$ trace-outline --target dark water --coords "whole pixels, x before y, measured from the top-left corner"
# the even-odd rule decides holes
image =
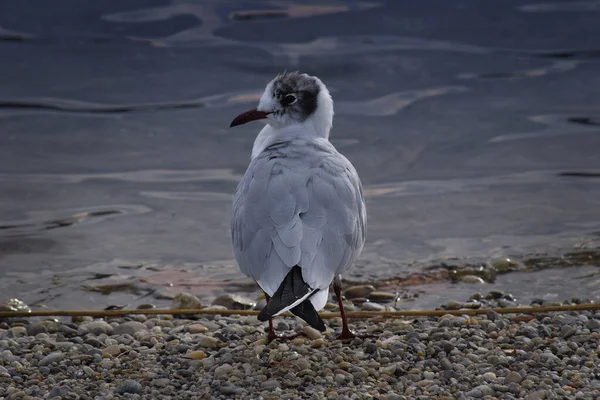
[[[303,2],[154,0],[102,1],[64,0],[60,2],[22,0],[0,2],[0,297],[18,297],[27,302],[65,308],[146,302],[164,304],[155,295],[188,290],[208,299],[225,290],[254,290],[234,265],[229,238],[230,197],[247,164],[252,143],[261,126],[249,124],[234,130],[227,128],[235,115],[255,105],[267,81],[286,68],[318,75],[332,91],[336,109],[332,141],[356,165],[365,186],[369,213],[368,241],[363,256],[349,277],[354,281],[380,281],[385,278],[432,274],[431,282],[414,286],[427,306],[498,287],[526,298],[600,297],[599,259],[600,233],[600,1],[419,1]],[[485,284],[454,284],[444,275],[449,263],[460,267],[493,264],[511,256],[516,262],[515,270]],[[586,250],[590,257],[569,257],[567,253]]]

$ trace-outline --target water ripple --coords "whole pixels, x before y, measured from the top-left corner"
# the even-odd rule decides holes
[[[371,116],[388,116],[393,115],[410,105],[420,100],[432,97],[448,94],[464,93],[470,90],[462,86],[449,86],[437,88],[405,91],[391,93],[381,97],[355,102],[336,102],[336,113],[341,114]]]
[[[65,183],[69,184],[80,183],[84,181],[101,179],[134,182],[142,183],[147,182],[183,182],[206,181],[232,181],[236,182],[240,180],[242,176],[234,173],[232,169],[209,169],[205,170],[146,170],[122,172],[106,173],[76,174],[20,174],[0,173],[0,181],[14,181],[34,183]]]
[[[145,205],[130,204],[128,205],[108,205],[100,207],[91,207],[63,210],[52,210],[36,211],[26,212],[27,218],[15,221],[0,221],[0,237],[5,237],[28,236],[44,231],[70,227],[75,225],[95,223],[119,216],[134,214],[143,214],[153,211]]]
[[[519,70],[506,72],[486,73],[466,73],[458,75],[460,79],[507,79],[530,78],[543,76],[556,73],[562,73],[576,68],[579,64],[577,61],[563,61],[561,62],[557,62],[545,67],[536,68],[524,70]]]
[[[579,12],[600,11],[600,1],[596,0],[592,0],[588,1],[568,1],[548,3],[537,3],[529,4],[518,7],[519,11],[530,12]]]
[[[490,143],[498,143],[517,140],[544,138],[551,136],[555,136],[586,133],[597,132],[599,123],[597,118],[577,116],[579,117],[551,114],[546,115],[539,115],[528,117],[533,122],[545,125],[545,128],[537,131],[516,133],[499,135],[489,140]]]

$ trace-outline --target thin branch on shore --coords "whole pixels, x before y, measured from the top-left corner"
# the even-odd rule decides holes
[[[345,313],[350,318],[368,318],[383,317],[393,319],[408,317],[421,317],[425,316],[440,317],[447,314],[458,316],[463,315],[479,315],[494,311],[500,314],[528,314],[549,312],[572,311],[600,310],[600,304],[589,303],[585,304],[550,306],[478,309],[440,310],[416,310],[394,311],[355,311]],[[122,309],[120,310],[57,310],[22,312],[10,312],[4,311],[0,312],[0,318],[31,317],[52,317],[59,316],[76,317],[80,316],[103,317],[118,317],[137,314],[148,315],[226,315],[253,316],[258,315],[259,311],[255,310],[226,310],[204,309]],[[340,317],[340,312],[321,312],[320,314],[323,319]],[[281,316],[293,316],[286,313]]]

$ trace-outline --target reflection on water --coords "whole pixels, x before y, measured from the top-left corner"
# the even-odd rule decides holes
[[[0,8],[0,131],[0,288],[5,295],[54,307],[125,305],[152,302],[165,306],[176,291],[190,291],[208,300],[225,290],[254,292],[256,288],[235,267],[229,243],[230,198],[247,165],[252,142],[261,124],[248,124],[236,130],[228,129],[231,118],[257,103],[266,82],[284,69],[297,69],[319,75],[333,92],[336,114],[331,140],[354,163],[361,175],[369,208],[369,235],[363,256],[346,277],[353,282],[368,281],[385,288],[394,282],[420,294],[421,306],[437,305],[466,291],[488,290],[449,280],[463,273],[438,266],[454,265],[473,275],[466,267],[514,256],[520,267],[499,272],[493,281],[482,276],[484,288],[500,288],[524,298],[535,292],[562,298],[581,284],[577,270],[593,275],[599,260],[593,256],[600,246],[600,183],[599,49],[598,1],[546,2],[517,1],[500,3],[492,10],[479,2],[328,1],[324,2],[147,0],[134,2],[100,2],[92,8],[86,1],[66,0],[65,9],[40,3],[35,9],[20,3]],[[580,288],[589,296],[598,296],[598,280],[593,278]],[[555,283],[568,280],[562,290]]]

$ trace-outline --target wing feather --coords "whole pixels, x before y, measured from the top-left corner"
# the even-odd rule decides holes
[[[242,272],[251,277],[270,295],[274,293],[291,268],[298,264],[301,268],[305,282],[313,288],[327,288],[335,275],[346,271],[361,253],[365,238],[366,214],[360,181],[351,163],[326,141],[292,142],[266,150],[252,161],[234,197],[232,226],[232,237],[234,253]]]

